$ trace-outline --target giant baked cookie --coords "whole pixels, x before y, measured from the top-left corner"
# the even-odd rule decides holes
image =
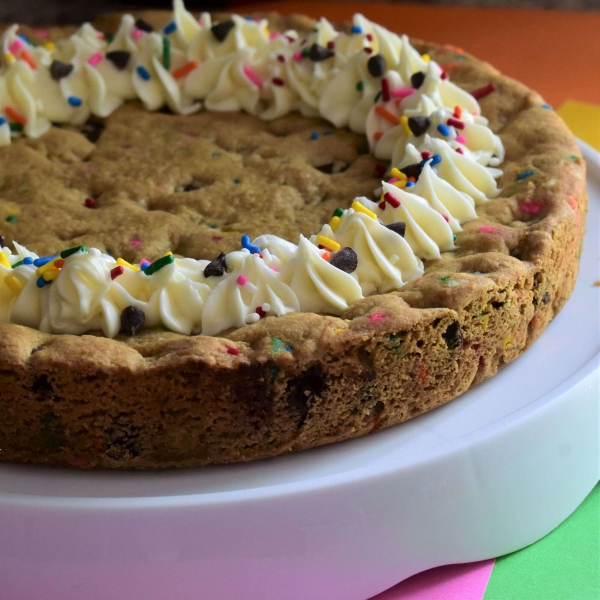
[[[539,335],[571,294],[577,272],[586,206],[585,167],[572,134],[538,95],[456,48],[412,42],[357,16],[341,34],[324,20],[269,15],[267,20],[203,14],[198,21],[176,0],[173,15],[109,16],[77,30],[5,30],[0,84],[0,314],[0,460],[92,468],[158,468],[253,460],[360,436],[399,423],[453,399],[521,354]]]

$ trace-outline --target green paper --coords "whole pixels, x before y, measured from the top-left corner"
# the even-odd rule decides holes
[[[551,533],[536,543],[515,553],[497,559],[483,600],[600,600],[600,484],[598,484],[573,514]]]

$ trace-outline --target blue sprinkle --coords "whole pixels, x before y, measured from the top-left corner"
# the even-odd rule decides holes
[[[293,350],[292,346],[290,345],[286,345],[285,347],[285,351],[290,352]]]
[[[212,157],[218,157],[222,156],[222,153],[220,152],[213,152],[212,155]]]
[[[22,40],[28,44],[30,44],[30,42],[26,36],[26,35],[22,34],[17,34],[18,37]]]
[[[34,260],[30,257],[25,257],[22,262],[23,262],[24,265],[30,265],[34,263]]]
[[[517,180],[519,181],[527,178],[534,175],[535,173],[534,171],[530,170],[526,171],[525,171],[517,175]]]
[[[82,99],[78,97],[74,96],[69,96],[68,99],[68,103],[72,106],[74,107],[78,107],[82,105]]]
[[[236,178],[232,180],[235,185],[236,183],[236,185],[240,183],[240,180]]]
[[[136,70],[138,74],[144,81],[148,81],[151,77],[151,76],[148,70],[142,66],[137,66]]]
[[[37,278],[36,284],[38,288],[42,288],[49,283],[50,283],[49,281],[45,281],[43,277],[41,276]]]
[[[150,265],[152,263],[140,263],[140,269],[141,271],[145,271]]]
[[[333,131],[329,130],[323,133],[324,136],[329,136],[333,134]]]
[[[57,258],[59,258],[59,254],[51,256],[43,257],[33,260],[33,265],[38,268]],[[28,263],[23,263],[26,264]]]
[[[253,17],[249,16],[246,16],[244,17],[246,21],[251,22],[253,21]]]
[[[439,124],[437,127],[437,129],[441,134],[445,136],[449,136],[450,134],[450,130],[447,126],[443,124]]]
[[[553,107],[549,104],[544,103],[544,104],[539,105],[543,108],[549,110],[553,110]]]
[[[0,126],[6,124],[7,122],[7,121],[4,117],[0,117]]]
[[[415,185],[415,183],[410,181],[407,182],[405,187],[411,187]]]
[[[165,35],[169,35],[174,32],[177,28],[177,24],[175,22],[171,22],[171,23],[165,26],[163,30],[163,31]]]
[[[359,34],[363,32],[363,31],[362,27],[357,25],[353,25],[350,30],[351,33],[355,34]]]
[[[245,248],[249,250],[251,254],[258,253],[262,250],[258,247],[254,246],[250,243],[250,239],[248,235],[244,235],[241,239],[241,244],[243,248]]]
[[[319,133],[315,132],[312,132],[310,138],[311,140],[315,140],[319,137]]]
[[[436,154],[420,162],[420,167],[424,167],[428,162],[430,166],[434,166],[440,163],[442,159],[440,155]]]

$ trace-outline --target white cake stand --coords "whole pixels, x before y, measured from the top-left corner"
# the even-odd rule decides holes
[[[582,143],[582,149],[589,166],[591,205],[587,237],[578,283],[572,299],[535,345],[491,380],[445,406],[397,427],[364,438],[294,455],[249,464],[154,473],[79,472],[27,466],[0,465],[0,597],[4,600],[363,600],[420,571],[443,564],[487,559],[520,549],[550,532],[578,506],[600,477],[599,357],[599,288],[592,285],[599,275],[600,156]]]

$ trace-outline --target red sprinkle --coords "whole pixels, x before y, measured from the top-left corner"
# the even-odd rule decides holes
[[[441,76],[441,80],[447,80],[448,78],[448,74],[444,71],[442,71]]]
[[[378,208],[381,210],[385,210],[386,206],[386,202],[384,201],[378,204]]]
[[[431,153],[427,152],[428,151],[423,151],[421,154],[422,159],[425,160],[430,158],[431,157]]]
[[[444,218],[446,222],[449,222],[449,217],[445,214],[441,213],[443,218]]]
[[[462,155],[464,155],[464,152],[462,148],[456,148],[456,152]]]
[[[389,82],[387,78],[383,78],[381,83],[382,87],[382,98],[384,102],[388,102],[390,99],[390,87]]]
[[[365,47],[364,50],[364,52],[368,54],[372,54],[373,51],[372,48],[368,47]]]
[[[282,63],[286,62],[285,61],[285,57],[281,54],[277,56],[277,60]]]
[[[272,79],[272,83],[277,86],[282,86],[284,85],[284,81],[280,78],[279,77],[275,77]]]
[[[259,314],[260,318],[262,318],[266,317],[266,313],[260,306],[256,308],[256,313]]]
[[[454,110],[454,116],[458,119],[460,119],[462,116],[462,107],[458,105],[457,105]]]
[[[391,194],[391,193],[387,192],[384,195],[384,200],[390,204],[393,208],[397,208],[401,205],[400,201],[396,198]]]
[[[475,99],[479,99],[488,95],[496,89],[496,85],[493,83],[491,83],[486,86],[470,92]]]
[[[366,36],[365,36],[368,41],[371,42],[373,41],[373,35],[369,33],[370,34],[366,34]]]
[[[124,273],[124,267],[122,266],[117,266],[110,271],[112,281],[118,277]]]
[[[369,317],[369,321],[372,322],[377,322],[381,320],[385,317],[385,314],[383,313],[374,313]]]
[[[465,123],[455,118],[452,117],[447,120],[447,124],[452,126],[456,128],[457,129],[463,130],[465,127]]]
[[[532,201],[523,203],[518,206],[522,211],[532,215],[535,215],[539,213],[542,207],[542,204]]]
[[[87,207],[92,209],[97,207],[97,203],[96,200],[90,197],[89,197],[85,199],[84,204]]]
[[[479,232],[490,233],[490,234],[494,232],[494,228],[490,226],[480,226],[478,229]]]
[[[333,50],[335,46],[335,42],[332,40],[327,43],[327,48],[331,50],[332,48]]]
[[[236,356],[240,354],[240,352],[238,348],[226,346],[228,354],[230,354]]]

